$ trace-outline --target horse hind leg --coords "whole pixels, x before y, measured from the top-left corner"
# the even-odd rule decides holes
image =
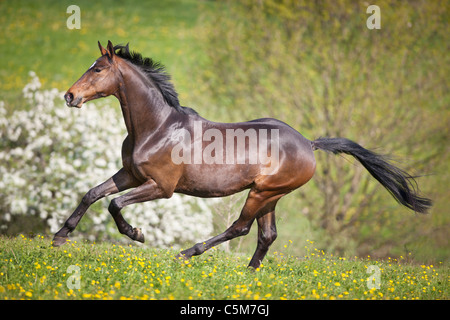
[[[268,251],[270,246],[275,240],[277,238],[277,234],[275,216],[275,208],[276,200],[273,205],[269,206],[267,210],[260,213],[259,217],[257,218],[258,228],[258,238],[257,247],[255,252],[249,264],[249,267],[256,269],[260,267],[261,263]]]
[[[194,256],[200,255],[209,249],[218,245],[226,241],[228,241],[237,237],[247,235],[254,221],[263,209],[264,211],[267,206],[269,197],[265,192],[259,192],[253,189],[249,193],[248,197],[239,217],[225,232],[206,241],[199,243],[177,255],[176,259],[182,259],[180,258],[188,259]],[[264,257],[263,253],[265,249],[264,250],[264,245],[258,249],[261,251],[257,255]],[[276,200],[280,197],[279,195]]]
[[[230,240],[237,237],[246,235],[250,230],[252,224],[255,218],[248,219],[242,218],[242,212],[241,215],[226,231],[221,234],[210,239],[204,242],[198,243],[192,247],[179,253],[176,257],[176,259],[189,259],[193,256],[200,255],[209,249],[218,245],[222,243]]]

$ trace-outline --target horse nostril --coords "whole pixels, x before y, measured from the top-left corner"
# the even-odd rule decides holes
[[[73,101],[73,94],[69,92],[65,94],[64,97],[67,103],[71,103],[69,102]]]

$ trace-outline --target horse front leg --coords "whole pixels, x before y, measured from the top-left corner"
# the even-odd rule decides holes
[[[83,197],[79,205],[71,215],[65,222],[62,228],[55,234],[52,242],[53,246],[57,247],[66,243],[68,239],[68,234],[74,230],[87,210],[93,203],[106,196],[112,194],[134,187],[140,183],[124,169],[122,168],[112,177],[103,183],[89,190]]]
[[[121,210],[128,205],[167,197],[165,192],[158,186],[154,180],[149,180],[143,184],[142,184],[126,194],[112,200],[108,209],[113,217],[120,233],[127,235],[131,239],[143,243],[144,241],[144,236],[140,228],[134,228],[122,217]]]

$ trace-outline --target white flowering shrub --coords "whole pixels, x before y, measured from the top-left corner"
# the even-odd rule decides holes
[[[17,216],[38,218],[44,230],[53,233],[59,230],[88,190],[106,180],[121,168],[121,146],[126,133],[120,113],[107,105],[102,106],[91,103],[84,105],[83,109],[70,109],[65,106],[62,98],[63,94],[57,90],[41,90],[41,85],[38,78],[34,72],[29,72],[32,79],[23,89],[23,94],[27,102],[25,107],[20,110],[7,111],[4,101],[0,103],[0,232],[6,232]],[[132,205],[123,209],[124,218],[133,226],[142,228],[148,245],[160,247],[178,246],[183,243],[202,240],[209,236],[213,229],[211,211],[208,205],[208,200],[174,194],[171,199],[155,201]],[[119,195],[113,195],[99,201],[100,205],[94,204],[73,234],[94,238],[100,234],[115,238],[123,239],[125,236],[120,235],[107,209],[109,200]],[[82,223],[86,220],[90,223]]]

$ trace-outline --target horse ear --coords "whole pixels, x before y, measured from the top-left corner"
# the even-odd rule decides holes
[[[110,40],[108,40],[107,50],[109,51],[111,59],[115,54],[114,49],[114,47]]]
[[[101,44],[100,41],[98,41],[98,45],[102,56],[109,53],[108,52]]]

